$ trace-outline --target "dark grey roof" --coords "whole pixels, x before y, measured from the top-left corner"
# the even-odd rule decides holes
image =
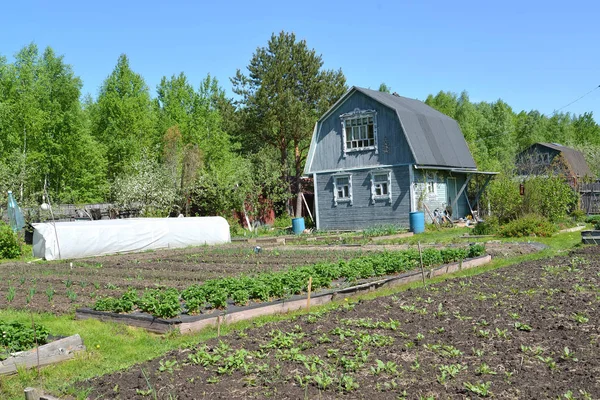
[[[350,92],[354,89],[372,98],[382,104],[396,111],[399,118],[417,165],[424,165],[466,168],[477,168],[463,135],[457,122],[453,119],[420,101],[396,95],[358,87],[353,87]]]
[[[538,145],[552,149],[556,150],[562,154],[565,160],[569,165],[570,168],[576,176],[581,177],[589,176],[589,177],[593,176],[593,175],[585,159],[583,154],[579,151],[572,148],[568,147],[555,143],[537,143],[532,146]]]

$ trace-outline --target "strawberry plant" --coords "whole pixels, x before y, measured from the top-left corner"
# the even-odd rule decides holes
[[[13,352],[23,351],[33,348],[36,344],[41,345],[46,343],[48,338],[49,332],[43,325],[35,325],[35,330],[30,326],[17,322],[4,322],[0,321],[0,331],[2,334],[0,337],[0,359],[5,359]]]

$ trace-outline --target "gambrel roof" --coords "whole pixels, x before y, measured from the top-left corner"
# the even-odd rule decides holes
[[[556,143],[546,143],[540,142],[532,145],[517,156],[517,158],[528,152],[539,151],[541,146],[550,149],[561,154],[573,174],[578,177],[592,177],[593,175],[584,157],[583,153],[575,149]]]
[[[354,86],[335,103],[319,120],[318,124],[338,109],[340,105],[354,93],[359,92],[394,111],[397,115],[416,164],[420,166],[434,166],[467,169],[476,169],[475,163],[458,123],[453,119],[420,101],[392,94]],[[316,143],[311,143],[311,153]],[[310,153],[308,161],[310,162]]]

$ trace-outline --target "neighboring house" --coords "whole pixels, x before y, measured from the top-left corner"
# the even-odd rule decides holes
[[[356,87],[352,88],[328,110],[316,123],[305,168],[305,175],[314,177],[316,225],[318,229],[358,229],[385,224],[408,225],[410,211],[425,210],[425,204],[432,213],[436,210],[443,211],[450,205],[454,219],[472,213],[465,189],[474,173],[487,175],[487,184],[493,173],[478,172],[461,130],[456,121],[421,102],[396,95]]]
[[[535,143],[517,155],[516,159],[517,175],[546,175],[550,173],[565,176],[568,180],[570,184],[574,187],[585,178],[593,178],[592,173],[582,153],[574,149],[555,143]]]

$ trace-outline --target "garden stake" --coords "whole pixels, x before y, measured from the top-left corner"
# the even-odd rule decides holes
[[[310,309],[310,299],[311,293],[312,281],[312,277],[313,276],[309,277],[308,288],[307,305],[307,311],[311,310]]]
[[[423,286],[425,287],[426,285],[425,280],[425,276],[423,263],[421,246],[420,245],[420,241],[418,241],[418,246],[420,257],[420,265],[422,274],[422,278]]]
[[[220,337],[220,331],[221,319],[221,315],[218,315],[217,318],[217,336]]]

